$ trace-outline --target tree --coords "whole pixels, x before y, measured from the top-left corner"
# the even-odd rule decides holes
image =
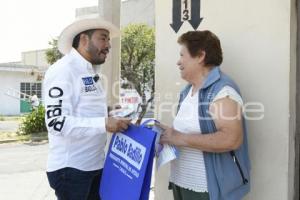
[[[122,88],[134,88],[142,98],[142,106],[141,104],[142,112],[143,115],[146,111],[149,102],[153,100],[154,94],[154,70],[155,48],[154,28],[149,27],[145,24],[130,24],[122,30],[121,49],[121,77],[123,81]],[[151,97],[147,100],[145,94],[147,91],[151,93]]]
[[[63,56],[59,51],[57,45],[58,39],[52,39],[52,41],[49,41],[49,45],[52,47],[46,51],[46,59],[47,61],[50,65],[54,63]]]

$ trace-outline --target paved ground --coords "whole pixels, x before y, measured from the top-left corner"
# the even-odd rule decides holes
[[[19,123],[20,125],[21,121],[14,120],[12,121],[0,121],[0,132],[16,132],[18,130],[19,126]]]
[[[0,144],[0,161],[0,199],[7,200],[52,200],[56,199],[53,191],[49,188],[45,172],[46,161],[48,145],[46,144],[40,144],[36,145],[30,144]]]
[[[48,144],[44,143],[45,144],[0,144],[0,200],[56,200],[53,190],[48,186],[47,178],[45,173],[45,169],[47,156]],[[149,200],[154,200],[153,194],[150,194]]]

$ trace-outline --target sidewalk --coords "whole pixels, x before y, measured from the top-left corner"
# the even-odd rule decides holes
[[[0,144],[4,143],[17,142],[17,139],[15,138],[11,138],[6,136],[9,134],[14,134],[18,129],[21,122],[20,120],[7,120],[3,121],[0,121]]]
[[[0,144],[0,161],[0,200],[55,200],[56,198],[53,190],[49,187],[45,171],[47,156],[48,148],[48,144],[47,142],[32,144],[33,143],[18,144],[14,143],[6,144]],[[151,191],[149,200],[154,200],[154,195]]]
[[[53,191],[49,187],[46,176],[45,171],[34,171],[32,172],[23,172],[5,175],[0,175],[0,199],[7,200],[21,200],[19,199],[26,200],[55,200],[56,198]]]
[[[47,178],[45,172],[46,161],[47,157],[48,145],[47,143],[35,144],[12,144],[0,144],[0,161],[0,199],[7,200],[54,200],[56,199],[54,193],[48,184]]]
[[[13,121],[0,121],[0,132],[16,132],[18,129],[21,122],[22,121],[15,120],[11,120]]]

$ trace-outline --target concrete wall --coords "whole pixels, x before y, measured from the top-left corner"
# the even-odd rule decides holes
[[[105,63],[101,67],[101,71],[103,75],[101,80],[107,93],[107,101],[109,106],[119,103],[119,88],[120,66],[120,37],[111,40],[111,48]],[[100,15],[105,19],[113,23],[115,26],[120,27],[120,0],[104,1],[106,0],[98,0],[98,7]]]
[[[201,5],[201,16],[204,17],[199,29],[209,29],[218,35],[222,44],[224,55],[224,61],[221,68],[233,77],[240,86],[245,102],[258,102],[264,105],[264,116],[262,120],[254,120],[248,121],[250,152],[252,163],[251,177],[252,177],[251,192],[245,199],[287,200],[292,199],[293,193],[294,157],[293,146],[295,126],[295,112],[291,112],[295,107],[295,66],[295,33],[296,19],[294,11],[295,6],[294,1],[286,0],[255,0],[249,1],[229,0],[202,0]],[[180,78],[176,62],[179,57],[179,47],[176,42],[178,36],[192,28],[189,23],[185,22],[177,34],[169,26],[172,20],[172,0],[155,0],[156,26],[156,90],[157,100],[156,117],[165,123],[171,124],[173,117],[171,113],[175,108],[178,93],[185,84]],[[155,196],[157,200],[165,200],[172,199],[171,195],[167,190],[167,184],[169,171],[168,166],[157,173],[156,177]],[[257,117],[263,113],[252,114],[252,117]]]
[[[36,82],[36,76],[33,76],[28,73],[20,72],[16,72],[0,71],[1,82],[3,83],[3,84],[0,89],[0,100],[1,104],[0,109],[0,115],[19,115],[20,113],[20,100],[10,97],[5,94],[8,88],[12,88],[18,91],[20,91],[20,83],[23,82]]]
[[[49,66],[46,59],[46,49],[44,49],[40,50],[30,51],[22,52],[22,64],[27,65],[31,65],[36,66],[43,67],[45,68]]]
[[[150,26],[154,26],[155,22],[154,17],[154,0],[129,0],[127,1],[123,1],[121,5],[121,27],[127,26],[130,23],[145,23],[149,25]]]
[[[93,7],[89,7],[77,8],[75,12],[75,17],[78,17],[83,15],[92,14],[97,14],[98,12],[98,7],[96,6],[91,6]]]

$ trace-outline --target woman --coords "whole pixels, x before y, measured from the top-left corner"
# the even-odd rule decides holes
[[[178,42],[181,46],[180,54],[180,58],[177,64],[179,66],[181,77],[189,83],[181,93],[179,102],[178,111],[171,128],[161,124],[161,127],[165,130],[160,139],[161,144],[166,144],[175,145],[179,151],[179,157],[171,163],[170,188],[173,190],[174,200],[240,200],[250,190],[249,175],[250,166],[247,145],[247,134],[242,112],[242,108],[243,102],[237,86],[231,79],[220,70],[218,66],[222,63],[222,51],[220,42],[216,35],[209,31],[189,31],[179,37]]]

